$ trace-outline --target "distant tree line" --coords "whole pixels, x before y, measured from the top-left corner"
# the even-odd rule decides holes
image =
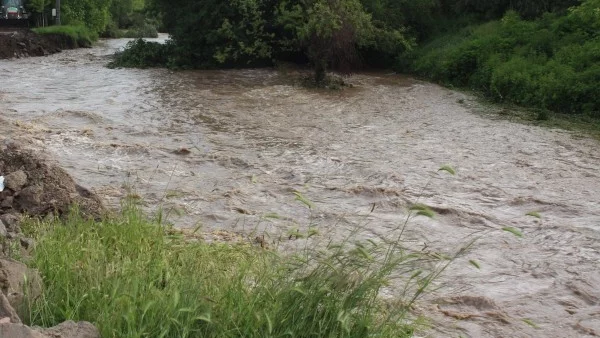
[[[600,0],[228,0],[147,0],[146,10],[161,20],[162,27],[171,35],[172,40],[167,45],[137,41],[115,59],[114,66],[166,66],[178,68],[212,68],[249,67],[271,65],[278,60],[310,63],[314,68],[316,82],[322,81],[328,69],[347,73],[365,67],[392,68],[453,86],[470,87],[498,101],[507,101],[538,108],[568,113],[583,113],[600,116],[600,14]]]
[[[145,20],[145,14],[146,0],[61,0],[61,20],[63,25],[81,26],[85,26],[93,32],[101,34],[112,28],[128,28],[137,24]],[[52,23],[50,17],[51,9],[55,7],[56,0],[29,0],[25,3],[30,12],[34,13],[33,18],[35,26],[45,26]]]

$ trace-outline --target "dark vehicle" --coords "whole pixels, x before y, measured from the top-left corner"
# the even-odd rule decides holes
[[[0,19],[11,20],[24,20],[28,19],[28,14],[25,10],[24,4],[23,0],[0,0]]]

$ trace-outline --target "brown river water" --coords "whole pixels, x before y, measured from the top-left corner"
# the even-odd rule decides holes
[[[405,239],[414,248],[450,252],[476,236],[481,236],[466,256],[455,261],[441,279],[445,286],[422,299],[416,309],[431,319],[432,328],[418,334],[422,337],[591,337],[600,335],[600,149],[597,141],[565,132],[516,123],[479,114],[486,109],[471,96],[428,83],[393,74],[357,74],[348,79],[355,87],[339,92],[314,91],[295,86],[288,76],[271,69],[250,70],[173,72],[166,70],[106,69],[109,56],[127,40],[108,40],[91,49],[68,51],[48,57],[0,61],[0,115],[11,123],[4,136],[28,138],[37,149],[44,149],[82,184],[101,194],[109,205],[116,206],[131,186],[153,212],[160,206],[176,227],[202,227],[202,231],[266,235],[267,241],[277,242],[283,248],[294,245],[286,235],[292,229],[314,225],[322,237],[338,239],[358,227],[362,238],[383,238],[406,218],[407,206],[418,201],[430,205],[438,212],[434,219],[414,218],[409,224]],[[311,211],[295,199],[296,190],[315,205]],[[456,168],[456,177],[436,170],[446,163]],[[500,229],[506,226],[521,229],[522,239]],[[533,211],[539,212],[541,219],[525,215]],[[481,268],[468,264],[475,259]],[[278,218],[264,217],[276,213]]]

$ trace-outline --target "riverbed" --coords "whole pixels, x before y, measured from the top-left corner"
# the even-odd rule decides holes
[[[25,137],[68,170],[78,182],[100,194],[108,205],[117,207],[124,196],[135,193],[152,214],[160,210],[175,227],[200,229],[205,233],[229,233],[250,238],[258,237],[283,251],[297,244],[288,234],[296,230],[317,229],[322,240],[339,240],[357,230],[359,238],[381,240],[406,219],[408,205],[426,203],[436,212],[435,218],[417,217],[410,220],[404,240],[414,249],[451,253],[474,238],[478,238],[467,254],[455,261],[440,280],[442,287],[421,300],[415,310],[431,319],[431,329],[424,330],[419,336],[444,337],[589,337],[600,335],[600,149],[597,141],[566,132],[481,116],[485,107],[472,96],[401,75],[382,73],[360,73],[347,78],[354,87],[341,91],[324,91],[301,88],[293,79],[298,71],[266,69],[174,72],[162,69],[106,69],[111,54],[127,40],[103,40],[93,49],[80,49],[40,58],[0,60],[0,115],[11,123],[9,136]],[[455,169],[456,175],[437,170],[445,164]],[[520,230],[522,238],[501,229],[508,227]]]

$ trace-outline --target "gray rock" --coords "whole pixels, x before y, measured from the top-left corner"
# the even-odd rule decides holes
[[[24,211],[30,211],[37,210],[42,203],[42,196],[45,190],[41,186],[37,185],[32,185],[34,186],[29,186],[20,191],[17,197],[21,206]]]
[[[72,338],[100,338],[100,334],[97,328],[92,324],[88,322],[80,322],[66,321],[54,327],[47,329],[43,330],[44,334],[49,337]]]
[[[0,221],[6,228],[9,232],[19,232],[19,217],[13,214],[5,214],[0,216]]]
[[[14,309],[10,304],[8,300],[3,293],[0,293],[0,319],[5,318],[9,318],[10,322],[13,323],[21,323],[21,321],[19,317]]]
[[[27,181],[27,175],[24,171],[20,170],[13,172],[5,176],[5,186],[15,192],[21,190],[22,187],[26,185]]]
[[[11,323],[0,323],[0,337],[5,338],[47,338],[49,337],[42,334],[42,333],[35,330],[31,328],[21,324]]]
[[[28,296],[35,300],[41,293],[41,278],[36,270],[30,269],[22,263],[8,259],[0,259],[0,291],[5,295],[12,307],[18,311],[22,309],[25,305],[23,292],[25,284],[25,280],[27,280],[27,284]]]
[[[0,224],[0,238],[6,238],[8,234],[8,232],[5,226],[1,221]]]
[[[12,208],[13,203],[14,199],[14,197],[12,196],[8,196],[3,199],[1,204],[0,205],[1,208]]]
[[[4,323],[0,321],[0,338],[100,338],[99,331],[90,322],[82,322],[76,323],[72,321],[67,321],[49,329],[31,328],[22,324],[12,323]]]
[[[20,243],[23,248],[27,250],[28,250],[32,249],[35,245],[35,241],[33,239],[29,238],[23,238],[20,238]]]

